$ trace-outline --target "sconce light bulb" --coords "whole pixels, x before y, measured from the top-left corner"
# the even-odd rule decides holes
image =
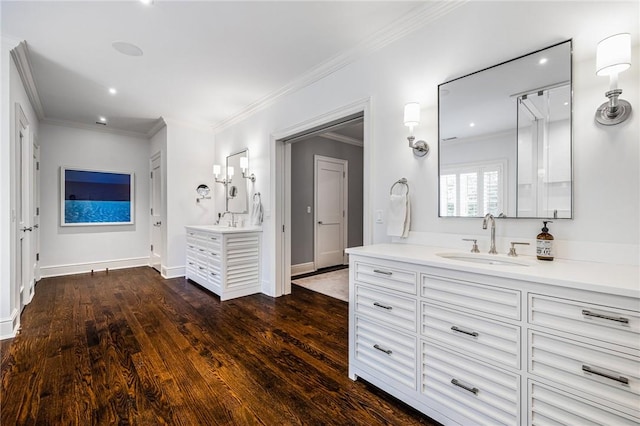
[[[234,175],[234,167],[232,166],[228,166],[227,169],[227,174],[229,178],[233,177]]]
[[[246,157],[241,157],[240,160],[240,167],[244,173],[247,170],[248,166],[248,158]]]
[[[218,178],[221,172],[221,166],[219,165],[213,165],[213,173],[216,178]]]

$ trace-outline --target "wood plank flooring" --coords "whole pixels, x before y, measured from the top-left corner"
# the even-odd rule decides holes
[[[23,311],[21,332],[16,338],[0,342],[1,360],[0,425],[252,425],[256,424],[271,425],[436,425],[432,420],[362,381],[353,382],[347,377],[348,331],[348,304],[294,285],[292,295],[274,299],[260,294],[223,302],[216,296],[183,279],[164,280],[149,267],[44,279],[38,284],[34,299]]]

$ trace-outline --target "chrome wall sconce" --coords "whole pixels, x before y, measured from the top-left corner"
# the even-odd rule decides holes
[[[226,177],[222,179],[218,179],[221,173],[221,166],[216,164],[217,165],[213,165],[213,173],[215,178],[215,182],[220,183],[224,185],[230,184],[234,175],[234,167],[230,166],[227,167],[226,173]]]
[[[413,128],[419,125],[420,119],[420,104],[416,102],[407,103],[404,108],[404,123],[410,130],[410,134],[407,138],[409,142],[409,147],[413,149],[414,156],[423,157],[429,152],[429,146],[425,141],[421,140],[416,141],[413,135]]]
[[[252,182],[255,182],[256,178],[254,174],[252,172],[250,175],[246,175],[248,174],[247,168],[248,170],[248,157],[245,156],[240,158],[240,167],[242,171],[242,177],[246,179],[248,179]]]
[[[618,87],[618,74],[628,69],[631,65],[631,38],[629,33],[621,33],[606,38],[600,41],[597,46],[596,69],[596,76],[610,76],[610,89],[604,95],[610,100],[602,104],[597,110],[595,116],[596,121],[603,125],[616,125],[623,122],[630,116],[632,108],[629,102],[618,98],[622,92]]]

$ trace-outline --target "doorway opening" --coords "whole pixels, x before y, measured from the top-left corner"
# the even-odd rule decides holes
[[[364,145],[364,116],[360,112],[294,137],[287,141],[290,164],[289,183],[289,206],[291,235],[289,253],[291,262],[288,278],[298,285],[348,302],[348,271],[343,269],[348,268],[348,257],[344,249],[363,245]]]

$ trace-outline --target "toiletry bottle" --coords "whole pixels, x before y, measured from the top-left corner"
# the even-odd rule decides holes
[[[536,249],[537,259],[542,260],[553,261],[554,258],[553,253],[553,243],[554,237],[548,232],[547,223],[552,223],[552,221],[543,221],[544,227],[543,225],[542,232],[537,235],[536,244]]]

